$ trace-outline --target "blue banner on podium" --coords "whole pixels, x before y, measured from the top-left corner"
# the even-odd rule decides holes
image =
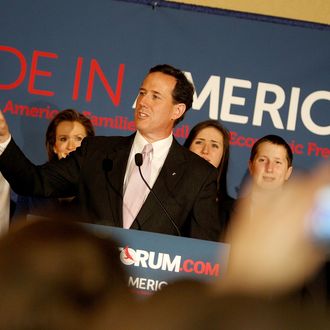
[[[120,251],[120,259],[128,275],[128,286],[138,293],[147,295],[152,293],[161,289],[169,283],[181,279],[192,279],[202,281],[210,281],[221,278],[224,274],[226,270],[229,253],[229,245],[224,243],[220,243],[196,239],[168,235],[135,230],[131,230],[108,226],[89,224],[84,224],[96,234],[111,238],[118,242]]]

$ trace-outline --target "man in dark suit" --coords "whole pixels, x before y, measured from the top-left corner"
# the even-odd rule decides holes
[[[182,71],[168,65],[159,65],[150,69],[141,85],[136,103],[135,118],[137,132],[128,137],[101,137],[85,138],[81,147],[61,161],[53,161],[41,166],[35,166],[27,160],[10,136],[8,128],[2,113],[0,114],[0,168],[13,190],[21,194],[60,197],[76,195],[78,204],[77,220],[100,224],[123,227],[123,210],[126,206],[123,200],[128,183],[136,165],[134,159],[135,153],[141,153],[145,144],[151,144],[153,149],[149,185],[153,188],[154,194],[146,192],[143,205],[129,228],[217,241],[220,229],[216,199],[216,184],[217,170],[204,160],[182,147],[174,138],[172,134],[173,127],[182,119],[185,113],[192,105],[194,88]]]

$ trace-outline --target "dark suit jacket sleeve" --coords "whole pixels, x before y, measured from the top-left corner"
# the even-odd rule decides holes
[[[200,191],[194,203],[191,216],[190,233],[190,237],[208,240],[218,241],[220,236],[221,229],[221,225],[219,219],[217,196],[216,195],[217,187],[216,183],[217,177],[217,171],[212,169],[206,177],[204,182],[201,187]]]
[[[49,197],[63,197],[75,195],[76,186],[79,174],[79,160],[81,159],[80,152],[76,152],[74,156],[70,156],[60,161],[49,162],[41,166],[37,166],[30,162],[12,139],[9,144],[0,157],[0,168],[4,176],[10,184],[11,188],[18,194],[25,195],[31,195]]]

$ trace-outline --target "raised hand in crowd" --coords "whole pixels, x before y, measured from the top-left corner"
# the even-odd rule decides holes
[[[1,110],[0,111],[0,143],[6,142],[9,139],[10,135],[9,129],[7,123]]]

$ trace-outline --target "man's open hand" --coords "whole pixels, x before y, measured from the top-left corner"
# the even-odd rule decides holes
[[[8,126],[4,116],[3,115],[2,111],[0,109],[0,143],[6,142],[10,137],[10,134]]]

